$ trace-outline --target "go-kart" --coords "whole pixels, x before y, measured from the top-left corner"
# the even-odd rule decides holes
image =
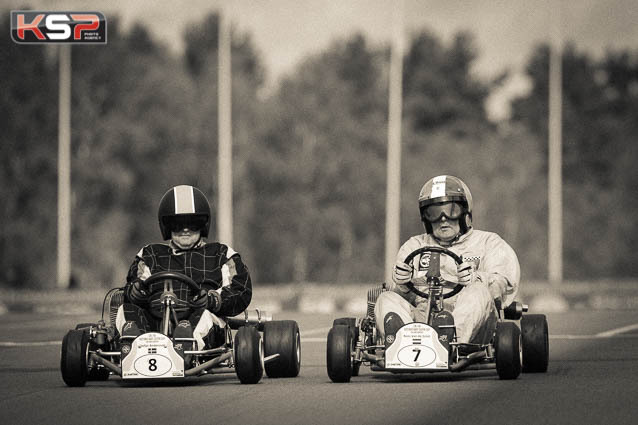
[[[232,317],[221,317],[225,324],[223,331],[226,340],[221,346],[204,350],[184,349],[197,346],[194,338],[181,338],[173,335],[178,322],[175,307],[177,299],[172,284],[180,281],[199,293],[201,287],[188,276],[175,272],[160,272],[152,275],[146,280],[147,284],[164,282],[164,290],[160,297],[161,327],[158,332],[146,332],[136,336],[119,335],[115,327],[118,308],[124,301],[124,288],[114,288],[105,295],[101,319],[96,323],[81,323],[63,337],[61,352],[61,372],[64,382],[69,386],[84,386],[87,381],[105,381],[112,375],[119,376],[124,381],[140,382],[153,379],[164,380],[180,380],[201,375],[234,371],[242,384],[254,384],[260,381],[265,370],[268,377],[296,377],[300,371],[301,354],[300,335],[297,323],[291,320],[274,321],[270,315],[257,309]],[[104,311],[108,308],[109,313],[108,324],[104,321]]]
[[[497,318],[489,344],[470,344],[457,342],[453,315],[444,309],[443,300],[457,294],[464,287],[442,278],[440,270],[440,255],[444,254],[454,259],[458,265],[464,260],[452,251],[439,247],[422,247],[410,253],[404,261],[407,265],[419,254],[430,253],[429,268],[422,291],[412,281],[406,285],[411,292],[425,299],[424,322],[410,322],[400,327],[394,336],[384,339],[376,328],[374,310],[377,299],[381,293],[387,290],[384,284],[368,290],[367,315],[363,318],[348,317],[335,319],[327,337],[327,371],[332,382],[349,382],[352,376],[358,376],[361,364],[368,364],[371,370],[398,373],[444,372],[458,372],[466,370],[496,369],[499,379],[516,379],[521,372],[530,373],[547,372],[549,353],[548,324],[544,314],[522,314],[528,311],[527,305],[514,301],[505,309],[496,301]]]

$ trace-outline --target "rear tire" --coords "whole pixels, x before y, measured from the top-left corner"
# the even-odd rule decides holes
[[[236,373],[239,379],[242,384],[256,384],[261,380],[264,370],[264,359],[263,342],[259,333],[255,327],[251,326],[242,326],[235,335],[234,346],[234,357]]]
[[[295,377],[299,375],[301,360],[301,353],[300,334],[297,322],[289,320],[283,321],[272,321],[264,323],[263,340],[264,338],[264,355],[265,357],[275,354],[280,354],[277,358],[265,364],[265,369],[267,376],[272,378],[287,377]]]
[[[349,382],[353,372],[352,347],[352,334],[349,326],[345,325],[336,325],[330,329],[327,340],[327,371],[330,378],[333,382]]]
[[[521,343],[521,332],[515,322],[498,322],[496,332],[496,342],[495,346],[496,356],[496,368],[500,379],[516,379],[521,373],[522,354]]]
[[[88,378],[88,371],[87,364],[89,340],[88,332],[84,330],[70,330],[65,336],[62,343],[60,365],[62,377],[67,386],[74,387],[80,387],[85,385]]]
[[[549,346],[548,325],[545,315],[539,314],[531,314],[529,315],[524,315],[521,320],[522,343],[523,357],[523,373],[547,373],[549,357]]]
[[[79,323],[81,324],[77,324],[75,328],[76,330],[83,329],[87,329],[91,327],[95,327],[98,325],[94,323]]]

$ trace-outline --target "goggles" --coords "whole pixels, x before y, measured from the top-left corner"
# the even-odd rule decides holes
[[[461,204],[454,202],[447,202],[445,203],[441,203],[429,205],[422,209],[422,219],[426,220],[430,222],[435,222],[440,220],[444,215],[447,219],[454,220],[459,219],[463,212],[463,208]]]
[[[168,226],[171,232],[178,232],[183,230],[188,229],[195,232],[203,230],[205,226],[207,221],[205,217],[197,217],[190,216],[188,217],[173,217],[168,224]]]

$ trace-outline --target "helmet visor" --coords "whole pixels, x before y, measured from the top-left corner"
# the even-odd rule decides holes
[[[193,231],[199,231],[203,230],[205,226],[207,221],[206,217],[200,216],[186,216],[182,217],[176,216],[178,217],[173,217],[167,218],[167,223],[168,227],[171,232],[178,232],[187,229]]]
[[[462,215],[463,211],[462,205],[456,202],[448,202],[444,203],[439,203],[426,206],[422,210],[422,219],[427,220],[430,222],[435,222],[440,220],[444,216],[448,219],[456,220]]]

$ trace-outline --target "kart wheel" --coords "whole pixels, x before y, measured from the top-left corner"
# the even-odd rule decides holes
[[[272,361],[265,364],[265,369],[267,376],[272,378],[285,377],[297,377],[300,371],[301,353],[300,334],[297,322],[289,320],[283,321],[272,321],[264,323],[263,340],[264,338],[264,354],[266,357],[278,353],[279,357]]]
[[[523,357],[523,373],[542,373],[547,372],[549,357],[549,349],[548,326],[545,315],[539,314],[532,314],[528,315],[524,315],[521,320],[522,343]]]
[[[234,356],[236,373],[239,379],[242,384],[256,384],[261,380],[264,370],[264,357],[263,342],[261,336],[255,327],[251,326],[242,326],[235,335],[234,348]]]
[[[350,317],[346,317],[348,318],[342,318],[334,319],[333,323],[333,327],[337,326],[338,325],[345,325],[349,326],[353,328],[356,328],[356,318]]]
[[[75,329],[77,330],[82,329],[87,329],[93,326],[94,327],[96,327],[98,325],[94,323],[81,323],[77,325],[76,325]]]
[[[512,322],[499,322],[497,325],[495,346],[496,364],[496,368],[500,379],[516,379],[519,375],[521,371],[522,356],[521,343],[521,333],[516,323]]]
[[[352,334],[349,326],[345,325],[338,325],[331,328],[328,334],[327,343],[327,369],[330,379],[334,382],[349,382],[353,372],[352,349]]]
[[[351,333],[352,342],[351,343],[353,351],[359,337],[359,328],[356,323],[356,318],[348,317],[346,318],[338,318],[333,321],[333,327],[339,325],[345,325],[349,326]],[[352,376],[358,376],[361,364],[361,362],[353,362],[352,369]]]
[[[89,337],[87,332],[83,330],[71,330],[65,336],[62,343],[60,367],[63,380],[68,386],[73,387],[84,386],[88,378],[87,359],[88,355]]]

